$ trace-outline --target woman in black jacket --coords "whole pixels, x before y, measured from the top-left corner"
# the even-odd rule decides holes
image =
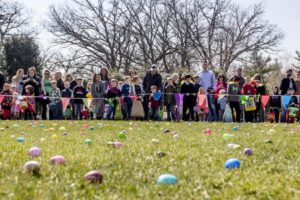
[[[283,78],[281,82],[280,88],[281,92],[281,95],[286,95],[288,90],[290,89],[294,89],[292,90],[296,91],[296,85],[294,79],[292,77],[293,71],[294,70],[290,69],[286,71],[286,78]]]

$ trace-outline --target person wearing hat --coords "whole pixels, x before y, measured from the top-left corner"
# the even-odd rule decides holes
[[[198,74],[199,79],[199,83],[205,90],[206,92],[210,87],[213,88],[215,91],[216,87],[216,77],[213,71],[209,70],[208,69],[208,65],[207,61],[204,61],[202,65],[202,72],[201,70]]]
[[[192,80],[192,76],[190,75],[185,75],[184,79],[184,83],[181,85],[181,89],[180,93],[183,94],[184,94],[183,99],[183,105],[182,109],[183,115],[183,120],[186,121],[190,121],[190,120],[194,121],[194,108],[195,104],[194,97],[195,93],[194,84],[190,81]]]
[[[296,85],[294,79],[292,78],[293,72],[293,70],[292,69],[288,69],[286,72],[286,77],[282,79],[280,86],[281,94],[282,95],[287,95],[288,90],[294,89],[292,90],[296,91]]]
[[[157,65],[153,64],[152,64],[149,71],[146,74],[146,75],[143,80],[143,89],[146,94],[143,99],[143,106],[145,114],[144,120],[148,120],[149,116],[149,106],[148,108],[149,103],[149,99],[151,92],[151,86],[155,86],[154,85],[157,87],[158,91],[162,91],[162,78],[160,74],[158,73],[158,69]]]

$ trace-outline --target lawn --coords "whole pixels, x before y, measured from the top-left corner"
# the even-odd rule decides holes
[[[49,121],[43,122],[7,121],[1,121],[0,128],[0,199],[167,199],[300,199],[300,143],[299,124],[288,125],[282,124],[243,124],[236,130],[231,130],[236,124],[208,123],[171,123],[109,121]],[[84,175],[91,170],[100,170],[104,177],[102,184],[92,184],[84,179]],[[23,166],[28,160],[36,160],[41,164],[40,175],[34,176],[24,171]],[[177,177],[178,183],[174,185],[158,185],[156,181],[159,175],[169,173]],[[230,158],[240,159],[241,165],[239,169],[226,169],[223,164]],[[63,155],[66,161],[64,165],[50,165],[49,161],[51,157],[57,155]],[[28,155],[28,150],[37,145],[43,153],[40,157],[32,158]],[[109,143],[119,141],[124,144],[124,148],[115,148]],[[242,153],[245,148],[250,148],[254,151],[252,156],[247,156]],[[126,139],[120,140],[119,133],[123,130],[128,131]],[[230,143],[238,144],[241,148],[227,148]],[[226,133],[234,135],[231,139],[223,139]],[[207,128],[212,129],[212,134],[203,134]],[[163,157],[156,156],[159,151],[166,153]],[[86,139],[92,139],[92,144],[85,144]],[[19,137],[24,137],[24,142],[16,141]],[[177,131],[177,137],[172,135],[173,131]],[[166,129],[170,129],[170,133],[164,133]],[[272,143],[265,142],[270,139]]]

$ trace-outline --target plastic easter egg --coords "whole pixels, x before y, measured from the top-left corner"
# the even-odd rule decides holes
[[[227,145],[227,148],[233,148],[235,144],[231,143]]]
[[[58,136],[56,134],[52,134],[51,137],[52,139],[56,139]]]
[[[82,127],[86,129],[86,128],[90,127],[86,124],[83,124]]]
[[[89,130],[93,131],[91,130],[95,130],[95,127],[94,126],[90,126],[89,129]]]
[[[94,170],[92,171],[91,171],[86,174],[85,174],[84,178],[88,181],[90,181],[92,183],[102,183],[103,179],[103,174],[101,172]]]
[[[163,174],[159,176],[157,180],[157,184],[164,184],[168,185],[173,184],[177,184],[178,180],[177,182],[177,177],[171,174]]]
[[[168,129],[164,129],[163,133],[169,133],[171,131]]]
[[[25,138],[23,137],[19,137],[16,139],[18,143],[19,141],[21,143],[25,141]]]
[[[92,140],[90,139],[86,139],[85,142],[85,144],[91,145],[92,144]]]
[[[160,158],[166,156],[167,154],[165,152],[159,151],[155,154],[158,155],[156,156]]]
[[[247,149],[244,149],[244,155],[250,156],[253,155],[253,150],[249,148],[245,148]]]
[[[212,130],[208,128],[202,132],[207,135],[208,135],[212,134]]]
[[[234,127],[233,126],[232,131],[237,131],[238,129],[238,127]]]
[[[225,140],[228,140],[232,138],[234,136],[230,134],[224,134],[223,137]]]
[[[41,152],[40,148],[36,147],[31,147],[33,148],[29,149],[28,154],[29,156],[34,157],[39,157],[41,154]]]
[[[118,148],[125,147],[123,146],[125,145],[120,142],[114,142],[114,147]]]
[[[39,173],[40,169],[40,163],[36,161],[29,161],[25,163],[24,168],[25,171],[33,174],[34,175]]]
[[[54,165],[58,165],[66,163],[65,162],[65,158],[63,156],[57,155],[53,157],[50,159],[50,164]]]
[[[159,144],[159,140],[155,139],[153,139],[150,141],[154,144]]]
[[[264,141],[264,143],[269,144],[273,143],[272,140],[268,139]]]
[[[0,127],[1,132],[2,131],[6,130],[2,127],[1,129]]]
[[[126,134],[124,132],[120,132],[118,135],[118,138],[123,140],[126,139]]]
[[[98,123],[97,126],[98,128],[102,128],[103,126],[103,124],[102,123]]]
[[[13,124],[13,126],[11,127],[15,128],[19,128],[21,126],[17,124]]]
[[[229,169],[240,168],[240,164],[241,165],[239,160],[235,158],[230,158],[232,159],[227,160],[224,165],[225,168]]]
[[[177,138],[178,140],[180,136],[178,134],[174,134],[173,137],[173,139],[177,140]]]
[[[65,131],[67,129],[63,126],[59,128],[59,131]]]
[[[40,128],[45,128],[45,125],[44,124],[40,124]]]

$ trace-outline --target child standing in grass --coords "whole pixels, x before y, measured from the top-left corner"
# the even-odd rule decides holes
[[[12,94],[10,90],[10,84],[6,83],[5,83],[3,87],[3,91],[1,93],[4,97],[1,104],[2,113],[2,117],[4,120],[9,119],[11,118],[11,114],[12,100]]]
[[[64,90],[62,90],[61,97],[64,98],[71,98],[73,97],[73,92],[70,88],[70,82],[66,81],[64,83]],[[64,113],[63,112],[63,117],[66,119],[70,119],[72,116],[71,106],[69,105],[68,105]],[[72,103],[72,99],[70,101],[70,103]]]
[[[112,79],[111,82],[111,88],[108,90],[107,95],[108,102],[109,106],[108,112],[106,118],[107,116],[107,120],[114,120],[115,115],[117,106],[118,106],[119,97],[121,96],[121,92],[119,88],[118,87],[118,81],[114,79]]]
[[[130,120],[131,118],[132,100],[130,97],[130,81],[131,77],[130,76],[126,76],[124,82],[124,83],[121,88],[122,102],[122,106],[123,120]]]
[[[84,105],[83,98],[85,98],[87,93],[86,89],[83,87],[82,82],[82,78],[77,78],[76,83],[77,81],[77,85],[74,87],[73,92],[73,96],[74,98],[72,104],[73,102],[74,110],[74,119],[82,119],[82,115],[81,117],[80,113],[83,109]]]
[[[56,120],[61,119],[62,116],[61,111],[62,113],[61,98],[61,92],[59,88],[57,86],[57,82],[54,80],[50,82],[52,87],[49,94],[50,101],[49,106],[49,119],[52,120]]]
[[[223,121],[223,117],[225,110],[227,102],[228,101],[226,95],[226,91],[223,89],[222,88],[219,92],[219,96],[217,101],[219,105],[219,122],[222,122]]]
[[[24,100],[20,103],[21,108],[23,111],[24,115],[24,119],[27,120],[31,120],[35,119],[36,113],[36,103],[35,98],[34,87],[31,85],[27,85],[25,88],[25,92],[26,96]]]
[[[183,101],[183,119],[184,121],[188,121],[190,120],[194,121],[194,104],[195,106],[194,95],[195,91],[194,90],[194,86],[192,82],[191,81],[192,78],[191,75],[186,75],[184,78],[184,83],[182,84],[180,93],[184,94]]]
[[[174,118],[173,113],[174,108],[176,105],[176,101],[175,94],[177,91],[176,86],[175,88],[173,79],[169,78],[167,81],[167,84],[164,89],[164,104],[167,114],[167,119],[168,121],[175,120],[175,116]]]
[[[12,84],[10,88],[12,95],[12,104],[11,111],[13,120],[14,119],[19,119],[20,117],[20,109],[18,105],[17,104],[18,99],[18,95],[16,87],[16,85]]]
[[[155,121],[160,120],[160,119],[158,114],[161,102],[161,92],[158,92],[157,86],[153,85],[152,87],[151,85],[151,93],[149,101],[150,115],[150,119]]]

